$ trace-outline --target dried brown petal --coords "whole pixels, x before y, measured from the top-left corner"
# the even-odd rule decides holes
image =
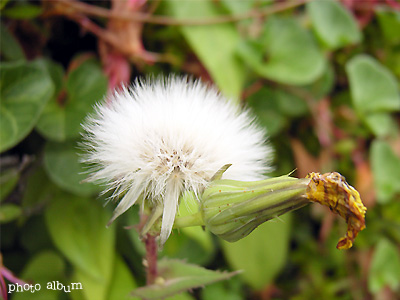
[[[365,218],[366,208],[361,201],[359,193],[353,187],[348,184],[343,176],[336,172],[323,174],[317,173],[311,173],[306,176],[311,179],[308,185],[307,196],[310,201],[317,202],[330,208],[333,212],[338,214],[345,219],[348,225],[346,236],[340,239],[337,245],[337,249],[348,249],[352,247],[354,240],[359,232],[365,228]]]

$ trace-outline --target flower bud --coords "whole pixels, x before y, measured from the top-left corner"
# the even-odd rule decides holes
[[[307,204],[309,201],[306,194],[310,179],[299,179],[285,176],[274,178],[270,178],[260,181],[249,182],[230,180],[214,180],[205,190],[202,196],[201,207],[202,218],[207,228],[213,233],[221,238],[230,242],[236,241],[248,235],[257,227],[261,224],[284,213],[297,209]]]

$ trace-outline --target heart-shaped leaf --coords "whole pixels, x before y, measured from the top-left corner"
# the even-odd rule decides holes
[[[400,99],[398,82],[393,74],[384,66],[376,60],[376,59],[366,55],[358,55],[351,59],[346,65],[346,70],[349,76],[350,86],[353,103],[357,111],[362,114],[373,112],[380,112],[384,111],[388,112],[400,110]]]
[[[101,188],[98,186],[87,182],[83,182],[87,176],[83,165],[79,162],[80,154],[82,154],[82,150],[78,148],[77,142],[72,141],[63,143],[49,142],[46,144],[44,152],[44,166],[47,173],[52,181],[65,190],[78,195],[87,196],[95,194],[99,192]]]
[[[70,139],[78,138],[82,130],[81,124],[87,114],[93,111],[94,104],[102,99],[106,92],[107,88],[107,80],[98,64],[93,60],[87,60],[80,65],[70,73],[67,79],[65,90],[61,90],[60,82],[63,76],[62,68],[56,64],[47,62],[47,67],[52,75],[53,80],[59,88],[55,94],[52,100],[48,102],[37,124],[37,128],[40,133],[51,140],[60,141],[64,141]]]
[[[312,25],[316,34],[323,43],[326,46],[330,49],[336,49],[351,44],[358,43],[361,39],[361,33],[355,20],[351,14],[339,2],[331,0],[325,0],[323,1],[312,1],[307,3],[307,11],[311,19]]]
[[[349,77],[351,94],[354,107],[359,115],[364,119],[366,123],[376,135],[381,136],[388,135],[395,128],[394,124],[387,113],[400,110],[400,100],[399,87],[395,76],[385,67],[373,58],[366,55],[358,55],[350,60],[346,66],[346,70]]]
[[[0,67],[0,92],[1,96],[0,111],[0,150],[1,152],[9,149],[14,146],[29,134],[35,125],[45,105],[52,95],[54,88],[51,80],[48,74],[45,70],[35,63],[3,63]]]
[[[286,84],[301,85],[309,84],[319,78],[325,69],[326,62],[320,50],[309,32],[293,19],[286,19],[275,17],[270,17],[266,23],[262,35],[256,40],[251,40],[240,44],[238,50],[238,54],[242,59],[246,63],[256,72],[260,75],[272,80]]]
[[[101,286],[106,290],[111,278],[114,259],[114,254],[115,230],[111,227],[106,229],[106,225],[110,216],[104,208],[95,199],[77,197],[70,194],[60,192],[55,198],[45,213],[46,221],[51,237],[58,250],[70,261],[74,268],[88,275]]]

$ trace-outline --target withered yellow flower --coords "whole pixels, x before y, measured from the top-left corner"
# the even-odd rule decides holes
[[[348,225],[347,229],[346,236],[340,239],[337,245],[337,249],[348,249],[352,247],[354,240],[359,232],[365,228],[365,218],[366,208],[361,201],[360,196],[356,189],[349,185],[343,176],[336,172],[322,174],[316,173],[311,173],[306,176],[312,180],[308,183],[307,197],[310,201],[319,203],[330,208],[334,213],[338,214],[345,219]]]

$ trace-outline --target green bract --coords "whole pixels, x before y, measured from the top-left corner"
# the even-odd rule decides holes
[[[246,236],[262,223],[289,211],[297,209],[305,205],[309,202],[305,196],[309,179],[298,179],[287,176],[274,177],[265,180],[252,182],[245,182],[230,180],[219,180],[213,181],[205,191],[202,197],[201,211],[203,219],[207,228],[213,233],[221,238],[230,242],[236,241]]]

